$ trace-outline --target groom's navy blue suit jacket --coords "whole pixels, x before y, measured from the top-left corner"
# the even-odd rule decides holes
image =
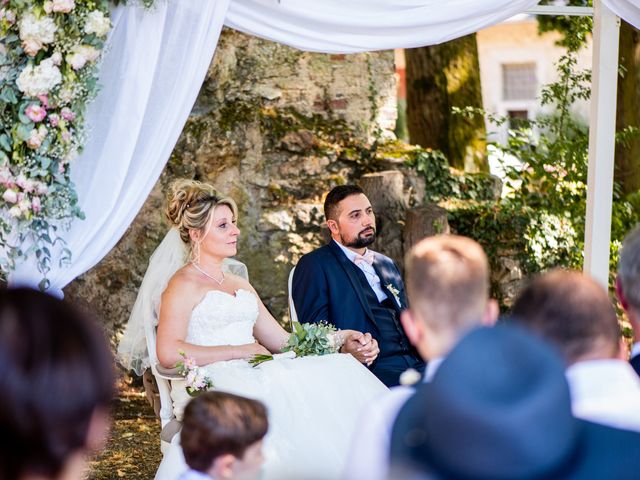
[[[367,301],[353,264],[335,242],[331,241],[326,245],[302,257],[295,268],[293,279],[292,294],[297,315],[300,322],[310,323],[324,320],[335,325],[338,329],[351,329],[363,332],[369,332],[380,344],[385,340],[380,337],[376,320]],[[407,303],[404,286],[400,273],[391,259],[376,252],[373,265],[381,281],[382,288],[393,304],[398,314],[407,307]],[[400,306],[396,302],[393,294],[389,289],[390,285],[396,291]]]
[[[410,344],[399,321],[400,312],[408,306],[403,282],[399,271],[391,259],[379,253],[375,253],[373,266],[381,281],[381,285],[388,298],[380,304],[374,291],[368,283],[365,275],[345,254],[335,242],[330,243],[302,257],[295,268],[292,285],[292,296],[299,321],[309,323],[325,320],[341,329],[351,329],[370,334],[377,340],[380,350],[380,354],[370,369],[383,383],[391,387],[399,384],[399,377],[407,368],[414,368],[420,372],[424,371],[425,365],[415,349]]]

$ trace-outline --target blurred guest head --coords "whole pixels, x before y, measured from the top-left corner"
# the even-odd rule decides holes
[[[632,316],[635,321],[640,320],[638,316],[640,313],[640,224],[625,237],[620,255],[618,266],[618,273],[616,285],[616,290],[620,301],[624,309]]]
[[[530,329],[550,342],[559,349],[569,365],[580,361],[609,358],[614,358],[618,356],[620,345],[620,331],[614,307],[605,290],[597,282],[581,273],[561,270],[556,270],[536,277],[524,290],[515,303],[512,310],[514,321]]]
[[[490,325],[494,323],[498,313],[497,303],[489,298],[489,268],[487,258],[481,246],[470,238],[452,235],[439,235],[423,239],[411,249],[406,258],[406,282],[410,308],[402,313],[402,322],[409,339],[416,347],[423,358],[433,358],[445,355],[463,335],[473,328],[483,324]]]
[[[228,393],[215,391],[204,393],[189,402],[184,413],[183,427],[181,433],[181,442],[186,462],[191,469],[207,474],[216,479],[248,480],[258,478],[264,458],[262,452],[262,443],[268,429],[268,420],[265,406],[260,402]]]
[[[113,392],[113,360],[105,338],[97,325],[67,303],[40,292],[28,289],[9,289],[0,291],[0,439],[0,478],[9,480],[34,478],[57,479],[78,479],[84,477],[85,455],[102,447],[109,420],[108,411]]]
[[[634,465],[640,450],[640,434],[578,420],[572,416],[569,388],[564,375],[564,363],[558,354],[541,339],[513,325],[500,325],[493,328],[479,328],[466,335],[444,360],[431,382],[420,385],[402,409],[394,425],[391,450],[392,469],[389,478],[400,479],[426,478],[472,480],[570,478],[574,479],[609,478],[633,478]]]

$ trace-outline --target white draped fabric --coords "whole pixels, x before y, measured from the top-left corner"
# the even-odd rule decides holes
[[[52,293],[60,295],[63,287],[96,264],[111,250],[132,222],[162,172],[196,99],[213,55],[228,7],[228,0],[203,1],[199,0],[162,0],[150,11],[135,5],[116,8],[112,16],[113,26],[100,74],[101,92],[90,108],[87,117],[90,138],[83,153],[74,163],[72,172],[86,220],[76,220],[64,236],[73,255],[71,268],[59,268],[55,261],[50,276]],[[38,285],[40,275],[32,262],[20,266],[10,279],[13,284]]]
[[[618,16],[640,30],[640,0],[602,0],[605,5]]]
[[[408,48],[436,44],[469,34],[523,12],[537,4],[538,0],[309,0],[231,0],[225,25],[246,33],[289,45],[304,50],[331,53],[350,53],[385,49]]]
[[[537,0],[312,0],[159,0],[151,12],[134,5],[116,8],[113,15],[114,29],[109,39],[100,81],[103,89],[87,115],[90,137],[85,151],[72,167],[86,221],[75,221],[70,231],[64,235],[73,254],[71,268],[53,266],[50,276],[53,291],[58,292],[73,279],[99,262],[119,240],[135,217],[159,177],[189,115],[207,71],[223,24],[247,33],[305,50],[332,53],[348,53],[370,50],[413,47],[438,43],[468,34],[536,6]],[[640,0],[603,0],[608,7],[638,27]],[[20,266],[11,279],[12,283],[36,285],[41,277],[31,262]]]

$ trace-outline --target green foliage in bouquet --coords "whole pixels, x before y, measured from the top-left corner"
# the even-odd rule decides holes
[[[323,321],[316,323],[308,323],[302,324],[298,322],[293,322],[293,330],[286,344],[282,349],[282,352],[293,352],[299,357],[314,355],[324,355],[338,352],[338,344],[336,341],[337,331],[334,326]],[[256,366],[266,361],[273,360],[273,355],[255,355],[249,362],[251,365]]]

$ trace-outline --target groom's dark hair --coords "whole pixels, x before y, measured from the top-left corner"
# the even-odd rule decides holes
[[[324,204],[324,208],[325,220],[336,220],[339,215],[339,210],[338,205],[341,201],[350,196],[360,194],[364,194],[362,188],[356,185],[350,184],[348,185],[340,185],[333,188],[326,196]]]
[[[181,443],[186,463],[190,468],[204,473],[209,469],[216,458],[226,454],[231,454],[239,459],[243,458],[245,452],[250,446],[264,438],[268,430],[268,423],[266,407],[258,401],[224,392],[213,391],[202,394],[190,401],[185,409],[181,434]]]
[[[87,437],[94,413],[99,409],[108,410],[114,391],[114,363],[108,344],[99,326],[69,304],[38,291],[24,288],[0,290],[0,439],[0,479],[15,479],[30,475],[57,478],[71,455],[89,447]]]

